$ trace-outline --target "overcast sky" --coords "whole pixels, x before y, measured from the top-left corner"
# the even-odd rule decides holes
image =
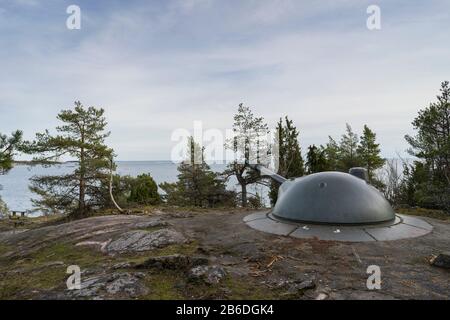
[[[403,135],[412,132],[411,122],[419,109],[434,101],[442,81],[450,79],[450,0],[405,0],[391,1],[337,0],[220,0],[127,1],[99,0],[78,1],[44,0],[0,0],[0,132],[5,133],[17,129],[24,129],[26,138],[32,138],[35,132],[54,127],[57,123],[55,117],[59,110],[73,106],[74,101],[105,108],[111,134],[108,143],[115,149],[119,160],[146,160],[169,159],[172,147],[171,134],[177,128],[192,129],[194,120],[202,121],[205,128],[231,128],[233,114],[241,101],[274,126],[280,116],[288,115],[298,125],[303,152],[311,144],[325,143],[329,134],[339,139],[348,121],[358,133],[365,123],[377,132],[384,156],[391,157],[407,148]],[[69,30],[66,26],[66,7],[76,3],[81,9],[81,30]],[[367,6],[377,4],[381,9],[381,30],[367,30]]]

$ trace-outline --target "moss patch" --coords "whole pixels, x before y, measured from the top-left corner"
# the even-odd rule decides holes
[[[152,256],[160,256],[177,254],[188,255],[193,255],[196,251],[198,247],[198,243],[196,241],[192,241],[192,242],[186,244],[176,245],[171,245],[164,248],[154,250],[151,253]]]
[[[229,291],[228,298],[233,299],[239,300],[246,299],[252,300],[265,299],[275,299],[279,298],[277,292],[251,280],[247,278],[236,278],[229,277],[224,281],[224,285]]]
[[[10,251],[11,251],[11,248],[10,247],[6,245],[0,244],[0,257]]]
[[[164,248],[138,253],[125,253],[117,256],[117,258],[124,262],[128,262],[132,264],[139,264],[145,262],[148,258],[152,257],[156,257],[170,255],[178,254],[183,255],[191,255],[195,253],[198,246],[197,242],[193,241],[193,242],[186,244],[180,244],[182,245],[177,244],[168,246]]]
[[[59,287],[63,288],[68,275],[66,274],[67,266],[72,265],[78,265],[82,270],[98,266],[104,263],[115,263],[114,259],[99,252],[89,248],[76,247],[70,244],[58,243],[42,249],[20,260],[13,260],[5,258],[0,259],[0,293],[0,299],[26,298],[31,298],[43,291],[47,291]],[[3,248],[0,250],[8,250],[8,248]]]
[[[441,210],[437,210],[421,208],[398,208],[396,211],[401,214],[420,216],[433,218],[446,221],[450,221],[450,214],[447,213]]]
[[[159,272],[154,272],[148,275],[145,280],[146,285],[149,290],[149,294],[140,298],[153,300],[184,299],[234,299],[241,300],[248,299],[252,300],[265,299],[275,299],[279,298],[279,292],[255,282],[251,279],[239,277],[235,278],[228,276],[219,283],[212,285],[200,282],[190,282],[185,274],[181,272],[169,271],[163,271]]]
[[[50,261],[63,261],[67,265],[78,265],[82,268],[91,267],[97,265],[101,262],[108,262],[114,260],[110,257],[98,251],[88,247],[76,246],[64,243],[58,243],[42,249],[31,255],[34,265],[38,265]]]
[[[176,300],[183,299],[183,294],[181,293],[183,284],[182,274],[177,274],[173,272],[160,272],[162,273],[148,274],[144,280],[146,286],[149,290],[149,294],[146,295],[140,298],[142,299],[153,300]]]
[[[65,275],[66,268],[62,266],[57,266],[59,267],[45,268],[37,272],[32,272],[25,270],[21,270],[14,273],[10,273],[4,276],[0,281],[0,286],[3,290],[0,290],[0,299],[13,299],[17,298],[22,299],[27,299],[32,298],[36,294],[43,291],[47,291],[62,285],[65,283],[66,273]]]

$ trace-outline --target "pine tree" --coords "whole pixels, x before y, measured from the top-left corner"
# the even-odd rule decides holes
[[[10,137],[7,136],[0,133],[0,175],[7,173],[11,169],[13,165],[13,158],[17,149],[20,149],[22,140],[22,132],[18,130],[12,133]],[[0,197],[0,216],[7,214],[9,210],[7,206]]]
[[[0,133],[0,174],[4,174],[12,168],[13,162],[13,158],[16,150],[19,149],[22,141],[22,132],[18,130],[12,133],[10,137],[7,136]]]
[[[277,173],[287,178],[299,177],[304,175],[304,164],[298,139],[299,134],[291,119],[290,121],[286,115],[284,125],[282,119],[280,119],[277,125],[277,142],[279,150],[278,155],[278,171]],[[273,205],[275,204],[278,196],[278,192],[279,184],[273,181],[271,181],[269,196]]]
[[[307,159],[306,164],[307,173],[310,174],[326,171],[327,169],[327,163],[326,159],[324,155],[323,149],[320,149],[315,146],[316,145],[312,145],[308,147]]]
[[[280,174],[288,178],[304,176],[304,162],[301,154],[301,150],[298,139],[299,133],[294,125],[292,120],[290,120],[286,116],[285,121],[286,142],[285,140],[286,148],[286,152],[283,156],[282,154],[283,164],[281,168]]]
[[[359,166],[359,161],[357,151],[358,144],[359,140],[358,135],[353,132],[351,126],[348,124],[346,124],[346,134],[342,135],[339,147],[340,160],[339,167],[340,171],[348,172],[350,168]]]
[[[235,198],[235,194],[231,191],[226,190],[226,181],[221,179],[220,175],[212,171],[204,160],[203,149],[190,137],[188,143],[188,159],[180,164],[177,169],[179,173],[177,182],[173,183],[169,183],[165,182],[159,185],[166,194],[167,204],[181,206],[209,207],[226,206],[233,206]]]
[[[339,146],[335,140],[330,136],[329,135],[329,140],[325,146],[326,147],[322,147],[326,161],[326,170],[329,171],[338,171],[340,168],[340,152]]]
[[[250,108],[245,106],[241,103],[238,108],[238,110],[234,117],[233,131],[235,135],[233,139],[225,144],[225,147],[233,151],[236,157],[235,161],[229,164],[227,168],[222,174],[226,177],[235,176],[241,188],[241,203],[242,207],[247,207],[247,186],[260,180],[259,175],[253,170],[249,169],[248,164],[265,164],[266,158],[269,152],[267,143],[260,138],[268,133],[268,127],[262,117],[255,117]]]
[[[35,141],[27,143],[26,149],[30,153],[37,154],[34,160],[39,161],[57,160],[64,156],[68,156],[76,159],[76,169],[72,172],[63,175],[43,176],[32,177],[30,189],[41,198],[34,201],[35,206],[45,212],[52,212],[56,211],[65,212],[75,217],[81,217],[85,215],[92,209],[101,205],[95,202],[103,181],[109,178],[108,172],[113,156],[113,150],[107,147],[104,142],[109,133],[104,131],[107,125],[103,110],[94,107],[84,108],[80,101],[76,101],[74,109],[61,111],[56,118],[64,124],[56,127],[57,135],[51,135],[49,131],[36,134]]]
[[[376,134],[366,125],[364,125],[363,135],[361,136],[357,152],[359,160],[362,166],[367,169],[369,180],[370,182],[374,183],[375,179],[374,174],[375,170],[380,168],[384,165],[385,161],[380,155],[381,151],[378,143],[376,143]]]
[[[428,168],[421,161],[415,161],[411,164],[403,163],[403,175],[400,188],[400,198],[399,203],[406,204],[412,206],[433,207],[433,198],[430,194],[426,187],[427,185]]]
[[[437,96],[437,101],[420,111],[418,115],[412,123],[413,127],[417,132],[415,136],[406,135],[405,138],[411,147],[408,152],[422,161],[422,171],[425,170],[427,174],[423,175],[423,179],[419,184],[422,191],[420,198],[433,198],[436,205],[440,208],[445,209],[450,212],[450,111],[450,91],[449,82],[446,81],[441,84],[440,95]]]

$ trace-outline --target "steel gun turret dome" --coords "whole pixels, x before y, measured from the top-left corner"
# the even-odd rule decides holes
[[[298,222],[308,222],[330,224],[371,224],[395,220],[395,213],[389,203],[378,190],[366,182],[367,174],[364,168],[351,168],[350,173],[334,172],[321,172],[290,180],[284,178],[259,165],[253,167],[260,172],[262,176],[270,177],[281,184],[277,202],[272,211],[273,217]]]
[[[260,165],[248,165],[258,171],[262,177],[268,177],[280,184],[277,202],[270,212],[255,212],[244,217],[244,222],[251,228],[268,233],[296,238],[332,241],[357,242],[384,241],[418,237],[430,233],[434,227],[420,219],[395,213],[389,203],[379,191],[367,182],[367,171],[363,168],[351,168],[349,173],[335,172],[323,172],[289,180]]]

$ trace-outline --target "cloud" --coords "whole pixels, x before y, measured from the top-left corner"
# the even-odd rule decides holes
[[[393,156],[407,147],[402,136],[411,131],[410,123],[418,110],[435,98],[440,82],[448,77],[450,66],[445,63],[450,53],[447,37],[449,4],[444,1],[433,1],[425,8],[418,2],[410,0],[405,8],[381,0],[383,30],[372,32],[365,28],[365,3],[360,1],[190,1],[131,1],[127,6],[112,0],[108,6],[79,0],[82,13],[82,30],[76,31],[65,30],[65,4],[55,2],[22,12],[5,7],[7,19],[0,23],[0,44],[7,45],[8,50],[0,52],[0,66],[3,71],[0,77],[0,131],[10,131],[17,127],[24,129],[29,138],[34,132],[55,126],[57,110],[69,107],[78,99],[86,104],[105,107],[112,135],[109,141],[122,160],[166,159],[170,157],[172,131],[178,127],[191,129],[194,120],[202,120],[205,128],[227,128],[231,126],[233,114],[239,102],[247,103],[273,126],[280,116],[289,115],[299,127],[303,149],[310,144],[325,143],[329,134],[339,139],[347,121],[358,131],[366,123],[377,132],[385,155]],[[35,17],[46,17],[37,22]]]
[[[22,6],[32,6],[32,7],[40,5],[38,4],[40,3],[36,0],[13,0],[12,2],[17,5]]]

